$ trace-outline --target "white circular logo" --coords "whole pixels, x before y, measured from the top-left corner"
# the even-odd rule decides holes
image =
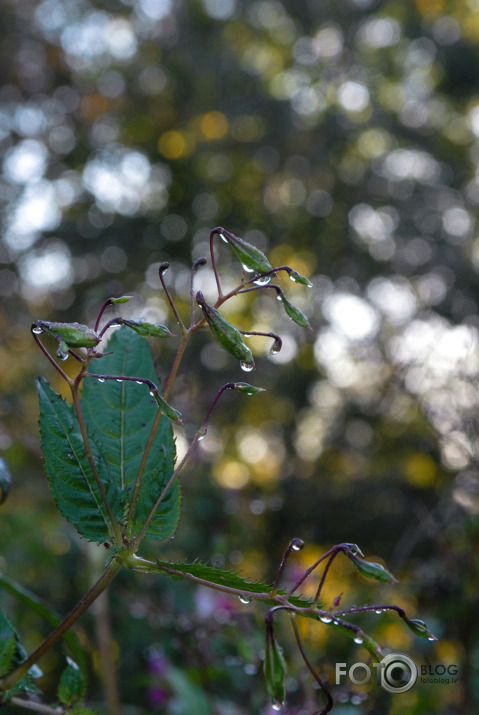
[[[403,693],[409,691],[414,685],[417,679],[418,675],[417,667],[414,661],[408,656],[404,654],[393,653],[384,657],[380,664],[381,687],[385,690],[391,693]]]

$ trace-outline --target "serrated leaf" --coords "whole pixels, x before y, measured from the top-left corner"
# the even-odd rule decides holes
[[[37,378],[37,386],[40,408],[40,431],[46,471],[52,496],[63,516],[86,538],[92,541],[101,542],[109,539],[112,532],[112,526],[104,503],[85,452],[85,448],[79,425],[76,419],[74,408],[55,393],[44,378]],[[121,513],[121,493],[110,476],[107,463],[90,433],[90,443],[93,459],[113,510]]]
[[[182,563],[166,562],[158,560],[156,562],[160,569],[174,579],[188,578],[188,574],[196,581],[200,580],[208,583],[212,583],[224,588],[227,593],[229,589],[252,594],[271,594],[274,590],[274,586],[263,582],[247,580],[236,572],[219,569],[213,566],[199,562],[189,563]],[[287,600],[293,605],[304,608],[308,608],[312,605],[312,601],[294,596],[292,596]],[[285,591],[281,589],[275,592],[280,595],[285,595]],[[265,600],[265,603],[274,603],[274,601]],[[313,613],[311,617],[315,617]]]
[[[147,385],[129,381],[118,382],[111,380],[102,383],[88,378],[84,382],[81,402],[87,428],[101,447],[103,457],[107,464],[110,478],[123,495],[124,512],[119,517],[124,518],[129,505],[129,500],[150,434],[150,430],[158,412],[158,406]],[[133,537],[139,532],[152,508],[172,474],[176,457],[176,452],[172,428],[169,419],[162,416],[146,464],[131,527]],[[147,379],[156,384],[158,380],[150,349],[146,340],[127,328],[123,327],[113,334],[108,344],[108,349],[111,353],[101,358],[101,367],[104,374],[131,376]],[[175,481],[167,493],[149,527],[146,536],[161,540],[168,538],[176,528],[180,512],[181,493],[179,483]]]
[[[18,635],[10,622],[3,613],[0,612],[0,678],[4,677],[10,673],[26,659],[26,653],[19,640]],[[13,687],[6,691],[0,693],[0,704],[6,703],[16,694],[25,690],[32,692],[39,692],[37,688],[32,684],[32,679],[40,677],[43,674],[37,666],[33,666],[24,677],[19,680]]]
[[[62,673],[58,687],[58,698],[64,705],[71,706],[78,702],[84,697],[86,686],[85,678],[76,662],[67,656],[67,666]]]

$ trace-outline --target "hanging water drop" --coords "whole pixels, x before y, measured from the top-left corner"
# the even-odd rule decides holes
[[[359,645],[363,643],[363,637],[358,633],[353,639],[355,643]]]
[[[156,388],[153,388],[149,390],[149,394],[154,397],[155,397],[157,392]]]
[[[323,623],[328,624],[332,622],[333,621],[332,617],[331,617],[327,615],[324,615],[320,616],[320,619]]]
[[[248,273],[252,273],[255,272],[254,268],[252,268],[249,266],[243,263],[242,266],[244,271]]]
[[[248,363],[245,361],[241,361],[240,364],[241,369],[246,372],[249,372],[253,370],[254,368],[254,364]]]
[[[281,294],[277,294],[276,299],[281,302],[282,302],[282,296]]]
[[[301,539],[297,538],[293,540],[292,545],[292,550],[296,551],[300,551],[302,550],[304,546],[304,541]]]
[[[57,355],[61,361],[66,361],[68,358],[68,352],[59,351],[58,350]]]
[[[103,383],[105,382],[105,378],[100,377],[99,379],[98,377],[98,382]]]
[[[137,379],[136,384],[140,384],[140,385],[144,383],[140,380],[138,380]]]
[[[380,613],[381,615],[382,611],[381,609],[377,609],[376,608],[375,613],[379,615]]]
[[[280,347],[276,346],[278,345],[273,345],[270,350],[270,355],[273,355],[271,356],[278,354],[280,351]]]
[[[115,380],[119,383],[121,383],[123,380],[120,378],[118,378]]]
[[[205,426],[200,432],[198,436],[198,441],[200,441],[202,440],[206,437],[207,433],[207,429]]]
[[[228,243],[228,239],[221,233],[218,234],[220,238],[223,242]]]
[[[434,636],[432,635],[428,637],[428,641],[435,641],[438,639]]]
[[[281,701],[274,699],[273,698],[271,705],[272,709],[276,711],[280,711],[283,709],[284,705],[285,704]]]
[[[239,599],[242,604],[247,605],[251,603],[251,597],[245,595],[241,595],[240,594]]]
[[[251,338],[251,333],[248,333],[244,332],[243,335],[246,338]]]
[[[43,332],[41,327],[37,326],[36,326],[32,328],[32,332],[37,335],[41,334]]]
[[[254,284],[259,286],[263,286],[269,284],[272,278],[271,274],[266,276],[260,276],[256,279],[254,280]]]

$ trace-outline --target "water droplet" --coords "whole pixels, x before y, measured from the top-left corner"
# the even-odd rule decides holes
[[[282,302],[282,296],[281,294],[277,294],[276,299],[281,302]]]
[[[243,371],[248,372],[252,371],[254,369],[254,365],[250,363],[244,362],[246,361],[241,361],[240,366]]]
[[[277,346],[273,345],[270,350],[270,355],[275,355],[279,353],[280,352],[280,348]]]
[[[247,605],[251,603],[251,597],[245,595],[241,595],[240,594],[239,599],[242,604]]]
[[[57,354],[57,355],[61,361],[66,361],[68,358],[68,352],[63,352],[58,351]]]
[[[206,437],[207,433],[207,428],[203,428],[203,430],[199,433],[198,437],[198,441],[200,441],[204,439]]]
[[[105,378],[98,378],[98,380],[100,383],[104,383],[105,382]]]
[[[355,643],[360,645],[361,644],[363,643],[363,637],[358,633],[353,639]]]
[[[276,711],[280,711],[282,710],[284,706],[284,702],[280,701],[276,699],[273,699],[271,705],[272,709]]]
[[[254,284],[259,286],[263,286],[269,284],[272,278],[271,274],[266,276],[261,276],[254,280]]]
[[[428,641],[433,641],[437,640],[435,636],[432,635],[428,637]]]
[[[149,390],[149,394],[154,397],[155,397],[157,392],[156,387],[154,390],[153,388]]]
[[[333,618],[327,615],[323,615],[319,617],[321,621],[326,624],[331,623],[333,620]]]
[[[304,542],[302,539],[296,538],[298,539],[294,539],[292,543],[292,550],[297,551],[301,551],[304,546]]]
[[[228,239],[221,233],[219,233],[219,236],[222,241],[226,243],[228,243]]]
[[[254,271],[254,269],[250,267],[245,264],[242,264],[243,270],[248,273],[253,273]]]
[[[138,380],[137,379],[136,384],[140,384],[140,385],[144,383],[140,380]]]
[[[31,329],[33,333],[38,335],[42,333],[43,332],[41,327],[37,326]]]
[[[246,338],[251,338],[251,333],[245,333],[247,332],[243,333],[243,336]]]
[[[119,383],[121,383],[123,380],[120,378],[118,378],[115,380]]]
[[[375,613],[379,615],[380,613],[381,615],[382,611],[381,609],[377,609],[376,608]]]

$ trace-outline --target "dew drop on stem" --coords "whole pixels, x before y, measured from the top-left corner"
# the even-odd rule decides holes
[[[32,332],[37,335],[41,334],[43,332],[41,328],[37,326],[32,328]]]
[[[302,550],[304,546],[304,542],[303,540],[298,538],[299,539],[294,539],[292,545],[292,549],[295,551],[300,551]]]
[[[363,638],[360,634],[357,634],[353,639],[355,643],[359,645],[362,644],[364,639]]]
[[[332,622],[333,621],[332,617],[331,617],[327,615],[324,615],[320,616],[320,619],[323,623],[328,624]]]
[[[245,595],[241,595],[240,594],[239,599],[242,604],[247,605],[251,603],[251,597]]]
[[[259,276],[255,281],[254,279],[254,284],[260,286],[264,286],[270,283],[270,282],[272,278],[271,274],[266,276]]]
[[[283,702],[276,699],[273,699],[271,705],[272,709],[276,711],[280,711],[283,709],[284,705],[284,703]]]
[[[375,612],[376,614],[380,615],[382,612],[382,610],[380,609],[376,609]]]
[[[105,378],[100,377],[99,379],[98,377],[98,382],[103,383],[105,382]]]

